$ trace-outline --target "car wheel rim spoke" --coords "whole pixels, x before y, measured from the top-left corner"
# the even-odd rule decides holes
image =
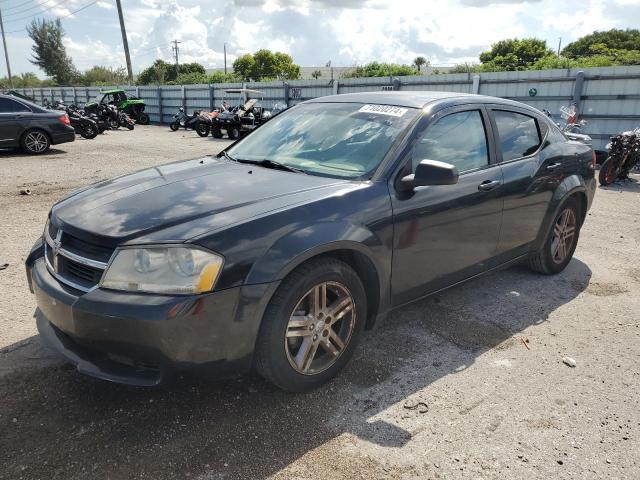
[[[285,335],[285,348],[287,357],[292,367],[298,372],[304,374],[316,374],[327,369],[335,363],[350,341],[355,323],[355,304],[349,291],[345,286],[337,282],[323,282],[310,289],[299,301],[289,318]]]
[[[551,252],[552,258],[555,263],[561,263],[565,261],[570,252],[573,245],[576,229],[576,221],[574,212],[570,209],[565,209],[554,224],[552,241],[551,242]]]

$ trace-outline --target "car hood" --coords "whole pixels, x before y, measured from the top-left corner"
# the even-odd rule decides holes
[[[347,181],[270,169],[254,165],[240,164],[220,158],[204,157],[160,166],[95,184],[74,193],[54,206],[51,213],[51,221],[66,232],[91,242],[114,246],[123,243],[146,243],[164,241],[180,242],[271,211],[332,195],[356,183]]]

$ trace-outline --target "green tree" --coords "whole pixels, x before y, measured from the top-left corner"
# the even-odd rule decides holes
[[[413,61],[413,65],[417,68],[418,72],[421,72],[421,67],[424,66],[429,66],[430,62],[423,56],[417,56]]]
[[[285,80],[290,79],[297,79],[300,75],[300,67],[293,63],[293,59],[290,55],[279,52],[272,52],[266,49],[262,49],[252,54],[246,54],[239,57],[234,61],[233,65],[234,73],[242,79],[246,81],[261,81],[273,79]]]
[[[71,58],[67,55],[63,40],[65,34],[59,18],[54,20],[43,19],[41,20],[33,20],[27,27],[27,33],[34,43],[32,47],[33,54],[33,58],[28,61],[39,67],[59,85],[70,85],[77,77],[77,71],[74,66]]]
[[[571,58],[575,58],[592,55],[603,49],[629,51],[640,51],[640,30],[634,29],[628,29],[624,30],[618,29],[612,29],[607,31],[596,31],[577,40],[567,45],[562,51],[562,55]]]
[[[546,41],[533,38],[527,38],[525,39],[511,39],[503,40],[493,44],[490,50],[481,53],[479,58],[481,63],[480,71],[507,71],[528,70],[535,62],[554,53],[546,46]]]
[[[479,67],[478,64],[465,62],[465,63],[456,64],[451,68],[446,73],[472,73],[477,72]]]
[[[160,84],[180,84],[176,71],[175,64],[168,63],[158,58],[151,66],[145,69],[138,75],[136,83],[139,85]],[[180,77],[187,83],[206,83],[206,70],[200,63],[190,63],[180,64]]]
[[[407,76],[416,75],[416,71],[412,66],[388,63],[372,62],[362,66],[358,66],[344,75],[345,78],[372,77],[403,76]]]
[[[312,77],[317,80],[318,78],[322,76],[322,72],[319,70],[314,70],[311,74]]]
[[[123,84],[127,82],[127,73],[124,67],[115,68],[100,66],[95,66],[81,74],[79,79],[81,84],[87,86],[110,86]]]

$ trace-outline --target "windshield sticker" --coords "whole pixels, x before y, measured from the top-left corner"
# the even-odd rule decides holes
[[[360,108],[359,112],[369,113],[373,113],[397,117],[402,117],[408,110],[407,108],[403,108],[394,106],[386,105],[377,105],[367,104]]]

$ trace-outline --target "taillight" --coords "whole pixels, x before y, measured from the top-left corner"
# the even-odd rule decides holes
[[[59,117],[59,121],[64,124],[68,126],[70,126],[70,120],[67,114],[63,115],[64,116]]]

